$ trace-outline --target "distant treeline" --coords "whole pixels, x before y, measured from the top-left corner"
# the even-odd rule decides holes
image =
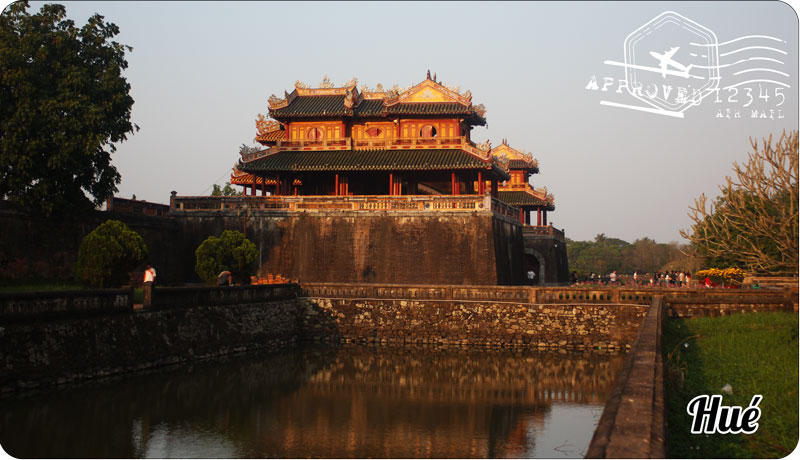
[[[692,254],[691,245],[682,245],[676,242],[666,243],[658,243],[651,239],[645,237],[629,243],[620,239],[607,237],[603,234],[598,234],[593,241],[575,241],[567,239],[567,252],[570,272],[575,271],[580,276],[592,273],[603,275],[607,275],[612,271],[616,270],[618,274],[628,274],[637,271],[641,273],[653,273],[657,271],[675,270],[686,271],[693,273],[702,268],[702,259],[683,254],[684,252]]]

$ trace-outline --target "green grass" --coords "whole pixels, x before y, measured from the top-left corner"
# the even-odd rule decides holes
[[[798,314],[782,313],[739,314],[715,318],[669,319],[664,322],[663,349],[667,365],[665,402],[668,422],[668,456],[674,458],[781,458],[792,452],[798,444]],[[753,435],[690,434],[691,418],[686,412],[686,406],[693,397],[701,394],[723,394],[723,405],[746,407],[755,393],[763,396],[758,429]],[[726,383],[732,386],[734,394],[728,395],[720,390]]]

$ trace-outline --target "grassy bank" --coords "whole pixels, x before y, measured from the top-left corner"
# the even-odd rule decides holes
[[[798,441],[798,315],[791,313],[757,313],[711,318],[669,319],[664,322],[663,346],[666,365],[666,401],[668,428],[668,455],[673,458],[777,458],[786,456],[795,449]],[[723,405],[746,407],[755,393],[763,396],[758,429],[753,435],[690,434],[691,418],[686,411],[687,404],[693,397],[702,394],[723,394]],[[732,386],[732,394],[725,393],[722,389],[726,385]]]

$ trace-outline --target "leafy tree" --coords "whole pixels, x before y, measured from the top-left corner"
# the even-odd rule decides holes
[[[607,237],[603,234],[598,234],[593,241],[574,241],[567,239],[567,250],[569,267],[583,276],[592,272],[602,275],[608,275],[612,270],[616,270],[618,274],[629,273],[635,271],[653,273],[658,270],[688,270],[693,272],[700,268],[700,259],[693,253],[684,256],[681,250],[687,250],[689,246],[683,247],[676,242],[666,243],[658,243],[648,237],[637,239],[631,244],[619,239]]]
[[[711,265],[720,267],[731,266],[754,272],[798,272],[798,131],[787,134],[785,131],[774,145],[771,136],[763,141],[760,149],[757,141],[751,139],[752,150],[745,165],[734,164],[735,179],[726,176],[726,184],[720,187],[721,194],[707,211],[705,195],[701,195],[690,209],[689,215],[694,222],[691,231],[681,231],[682,235],[693,243],[699,254],[706,257]]]
[[[210,236],[196,249],[196,264],[195,271],[205,282],[211,285],[215,284],[218,274],[224,270],[229,270],[235,279],[246,281],[249,277],[249,266],[255,260],[257,253],[255,244],[248,240],[242,232],[230,230],[225,230],[220,237]]]
[[[90,208],[100,204],[117,190],[116,185],[120,183],[120,175],[111,162],[111,155],[116,149],[114,144],[126,140],[126,135],[134,131],[130,118],[133,101],[129,94],[130,86],[121,73],[128,66],[124,53],[133,49],[112,40],[119,32],[118,27],[95,13],[82,28],[77,28],[73,21],[66,19],[65,6],[47,3],[37,14],[28,14],[28,2],[13,2],[0,17],[0,163],[0,197],[22,208],[47,214],[62,209]]]
[[[97,287],[120,286],[129,280],[129,272],[148,257],[148,250],[141,236],[121,222],[114,220],[108,220],[96,228],[83,239],[80,245],[75,269],[78,276],[92,286]]]
[[[213,189],[211,195],[212,196],[241,196],[243,193],[238,191],[231,186],[230,182],[226,182],[225,187],[223,188],[216,184],[213,185]]]

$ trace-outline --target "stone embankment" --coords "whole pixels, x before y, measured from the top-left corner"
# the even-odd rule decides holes
[[[751,311],[793,310],[793,300],[783,292],[740,293],[612,288],[558,288],[352,284],[322,284],[276,285],[217,288],[156,288],[153,307],[134,311],[131,291],[110,291],[30,294],[0,293],[0,389],[7,391],[111,375],[250,350],[275,351],[301,342],[403,344],[568,350],[623,350],[632,346],[653,297],[662,294],[667,315],[718,315]]]
[[[645,319],[638,333],[630,354],[626,358],[623,368],[618,376],[587,451],[586,458],[666,458],[665,442],[664,383],[663,377],[664,369],[661,348],[661,336],[663,316],[663,299],[657,298],[652,302]]]
[[[489,301],[346,299],[311,298],[305,308],[303,327],[309,339],[322,342],[339,341],[361,343],[391,343],[457,345],[473,345],[501,348],[525,347],[573,350],[596,349],[623,349],[631,345],[647,308],[640,305],[537,305]]]
[[[19,306],[6,308],[0,318],[0,388],[3,392],[19,389],[34,388],[149,369],[167,365],[204,359],[235,353],[258,350],[275,351],[296,345],[302,338],[299,319],[302,309],[293,291],[284,292],[268,301],[232,303],[236,299],[253,296],[242,290],[235,292],[221,305],[202,305],[202,298],[208,299],[208,288],[203,288],[199,296],[187,297],[198,301],[199,307],[174,302],[150,309],[122,311],[117,307],[100,310],[79,309],[74,316],[69,316],[60,308],[68,302],[57,302],[51,297],[43,306],[51,308],[58,307],[47,316],[43,310],[29,315]],[[275,287],[270,292],[286,291],[285,287]],[[23,298],[25,304],[37,307],[30,299]],[[13,318],[15,308],[19,318]]]

